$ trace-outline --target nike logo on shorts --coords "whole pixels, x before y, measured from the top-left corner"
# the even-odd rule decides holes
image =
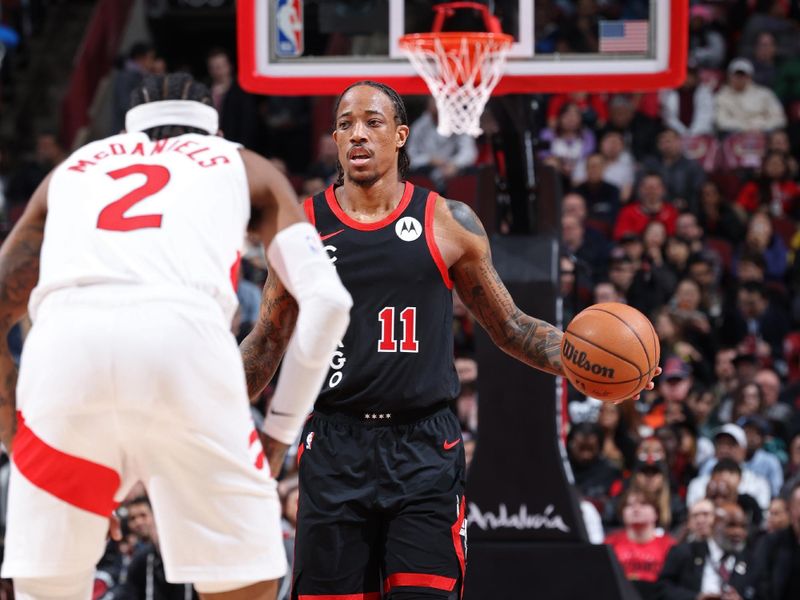
[[[334,232],[326,235],[320,235],[321,242],[322,241],[324,241],[328,239],[345,231],[345,229],[341,229],[339,230]]]
[[[443,446],[444,450],[449,450],[453,448],[461,442],[461,439],[456,439],[456,440],[452,442],[447,442],[449,441],[445,440]]]

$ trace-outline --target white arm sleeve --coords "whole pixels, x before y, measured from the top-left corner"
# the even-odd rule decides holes
[[[277,388],[270,405],[263,429],[266,434],[281,443],[290,444],[294,442],[319,392],[328,370],[331,357],[347,328],[352,299],[342,284],[322,245],[318,234],[309,223],[297,223],[277,233],[267,252],[269,263],[298,304],[299,310],[296,326],[283,361]]]

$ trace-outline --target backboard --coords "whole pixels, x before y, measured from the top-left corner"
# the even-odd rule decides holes
[[[493,94],[580,91],[644,91],[680,85],[685,73],[688,42],[688,0],[489,0],[485,2],[500,20],[503,30],[515,37],[505,74]],[[435,0],[237,0],[239,80],[243,88],[254,93],[282,95],[314,95],[337,94],[348,84],[361,79],[377,79],[390,85],[403,94],[428,94],[428,89],[399,47],[398,40],[404,34],[430,31]],[[467,9],[446,22],[445,30],[481,31],[481,21]]]

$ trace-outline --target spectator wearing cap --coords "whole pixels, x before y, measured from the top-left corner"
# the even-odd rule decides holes
[[[669,552],[659,579],[662,586],[662,599],[667,600],[743,600],[755,598],[755,570],[746,544],[747,532],[746,517],[738,504],[726,503],[715,508],[712,536],[706,541],[697,541],[676,545]]]
[[[660,174],[665,184],[668,196],[672,199],[673,204],[680,210],[697,212],[699,204],[698,193],[702,184],[705,180],[705,173],[698,162],[688,158],[684,155],[683,141],[681,134],[674,129],[667,128],[660,132],[657,138],[657,154],[646,157],[642,163],[642,167],[645,172],[655,172]]]
[[[737,425],[729,423],[719,428],[714,435],[715,458],[708,461],[700,468],[700,474],[689,483],[686,500],[689,506],[706,495],[706,490],[713,471],[723,459],[729,459],[734,462],[741,474],[741,479],[736,488],[739,493],[750,495],[757,501],[762,510],[767,510],[772,495],[769,483],[766,479],[744,466],[747,449],[747,438],[743,429]]]
[[[669,405],[675,403],[682,404],[686,399],[693,384],[693,379],[689,365],[679,358],[672,355],[665,360],[662,373],[657,382],[658,396],[650,407],[646,407],[647,413],[643,418],[643,423],[655,430],[665,425],[665,414]]]
[[[666,126],[675,131],[685,138],[711,134],[714,126],[714,93],[710,86],[702,82],[699,76],[697,65],[695,61],[690,61],[683,84],[678,89],[664,89],[659,92],[659,98],[662,120]]]
[[[657,581],[668,552],[675,542],[668,534],[660,533],[657,528],[659,509],[657,501],[647,492],[632,486],[623,496],[620,505],[620,511],[624,529],[607,536],[606,542],[614,551],[626,576],[632,583],[644,600],[659,598]]]
[[[657,220],[663,223],[669,236],[674,234],[678,211],[667,199],[667,191],[662,178],[658,173],[648,173],[643,176],[638,188],[637,201],[628,204],[620,212],[613,234],[614,240],[619,240],[627,233],[642,234],[650,221]]]
[[[787,493],[786,500],[788,505],[790,526],[772,533],[762,538],[755,552],[759,562],[757,588],[761,598],[772,600],[795,600],[800,597],[800,483],[796,483]]]
[[[754,71],[752,63],[744,58],[736,58],[729,64],[727,84],[722,87],[715,97],[715,121],[718,131],[725,133],[748,131],[768,131],[784,127],[787,122],[783,107],[772,89],[753,83],[752,78]]]
[[[777,497],[783,485],[783,469],[777,457],[763,448],[766,439],[770,431],[768,421],[759,415],[753,415],[740,418],[738,422],[745,432],[747,440],[747,447],[745,467],[764,478],[769,482],[772,495]]]
[[[588,156],[586,160],[577,164],[573,177],[573,183],[578,183],[574,190],[585,199],[591,220],[601,227],[605,236],[609,238],[620,207],[620,188],[606,180],[605,176],[607,164],[606,158],[601,152],[595,152]]]

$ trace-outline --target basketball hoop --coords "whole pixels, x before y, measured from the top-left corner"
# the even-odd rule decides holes
[[[408,34],[399,38],[399,46],[405,52],[413,66],[426,83],[435,100],[438,112],[438,132],[444,136],[467,133],[475,138],[482,133],[479,122],[486,103],[503,74],[508,53],[514,41],[513,36],[502,33],[499,20],[489,13],[488,7],[480,3],[464,1],[441,4],[433,7],[436,13],[431,33]],[[444,21],[462,7],[481,11],[487,32],[441,32]]]

